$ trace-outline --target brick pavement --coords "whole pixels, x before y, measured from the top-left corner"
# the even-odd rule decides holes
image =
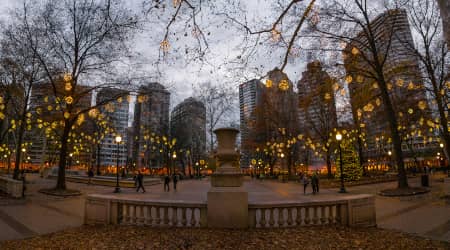
[[[28,187],[26,202],[0,205],[0,240],[24,238],[39,234],[44,234],[82,225],[84,208],[84,198],[86,194],[98,193],[112,195],[113,187],[97,186],[75,183],[68,183],[68,188],[82,190],[83,196],[65,198],[48,196],[37,192],[40,188],[55,186],[55,180],[42,179],[33,174],[29,179],[31,183]],[[429,238],[450,241],[450,205],[439,199],[442,193],[450,192],[450,183],[443,183],[432,180],[432,193],[410,198],[396,198],[376,196],[377,223],[379,227],[397,230],[415,234]],[[343,194],[338,194],[336,189],[323,189],[319,195],[312,195],[310,185],[308,195],[303,195],[303,187],[298,183],[291,182],[286,183],[264,180],[247,180],[244,184],[244,188],[249,190],[249,202],[278,200],[282,201],[302,201],[332,198]],[[178,191],[174,191],[172,185],[170,192],[163,192],[163,184],[146,187],[147,193],[136,193],[134,189],[123,188],[119,196],[125,196],[131,198],[144,199],[205,201],[210,184],[208,179],[201,180],[190,180],[180,181],[177,186]],[[349,187],[349,194],[358,194],[369,193],[374,194],[383,189],[396,186],[395,182]],[[410,180],[411,185],[418,185],[418,178]]]

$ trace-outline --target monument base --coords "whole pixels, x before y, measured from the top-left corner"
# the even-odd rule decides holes
[[[234,173],[236,174],[215,174],[211,175],[211,185],[214,187],[238,187],[242,186],[243,182],[243,175],[239,173]]]
[[[207,219],[208,227],[213,228],[248,228],[248,193],[241,187],[212,187],[207,194]]]

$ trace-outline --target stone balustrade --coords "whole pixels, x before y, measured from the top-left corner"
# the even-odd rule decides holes
[[[125,203],[119,202],[118,205],[119,214],[118,223],[126,225],[135,225],[158,226],[185,227],[200,227],[205,226],[206,210],[206,205],[200,204],[152,203],[139,204],[133,203]]]
[[[206,227],[206,203],[195,203],[187,201],[169,201],[165,202],[153,201],[131,200],[110,199],[92,195],[88,197],[86,201],[85,220],[85,224],[96,224],[100,223],[105,224],[140,225],[156,227]]]
[[[23,182],[20,180],[16,180],[8,177],[0,176],[0,190],[4,193],[5,193],[11,197],[16,198],[20,198],[22,197],[23,187]]]
[[[277,203],[255,204],[249,204],[249,228],[264,228],[283,227],[304,226],[317,225],[346,224],[346,217],[347,201],[345,200],[323,202],[303,203],[294,202],[290,203]]]
[[[376,222],[374,198],[372,195],[349,195],[338,199],[328,199],[304,202],[292,201],[280,201],[249,203],[247,220],[249,228],[261,228],[290,227],[339,224],[344,226],[363,227],[376,226]],[[85,224],[113,224],[173,227],[208,227],[207,217],[207,203],[198,203],[187,201],[164,201],[127,200],[105,195],[89,195],[86,200],[85,219]],[[223,211],[211,211],[223,217]]]

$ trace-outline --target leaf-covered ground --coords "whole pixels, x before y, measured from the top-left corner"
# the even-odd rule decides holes
[[[339,227],[319,227],[264,230],[226,230],[208,229],[154,228],[130,226],[84,226],[79,228],[27,239],[1,242],[0,249],[234,249],[255,249],[259,250],[266,249],[450,249],[450,243],[434,241],[407,234],[374,228],[358,229]]]

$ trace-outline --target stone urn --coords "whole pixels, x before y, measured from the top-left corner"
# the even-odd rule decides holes
[[[219,187],[238,187],[242,185],[243,177],[239,168],[238,159],[239,161],[239,153],[237,153],[235,149],[236,137],[239,132],[239,130],[232,128],[221,128],[214,131],[216,135],[218,142],[218,146],[217,151],[215,155],[217,159],[218,167],[216,171],[211,177],[211,182],[212,186]]]
[[[218,163],[218,167],[216,171],[211,177],[211,188],[207,194],[207,221],[208,227],[215,228],[248,228],[248,193],[243,187],[243,176],[240,171],[238,161],[239,155],[235,150],[236,136],[240,131],[233,128],[221,128],[214,131],[217,137],[218,143],[217,153],[215,154]]]

